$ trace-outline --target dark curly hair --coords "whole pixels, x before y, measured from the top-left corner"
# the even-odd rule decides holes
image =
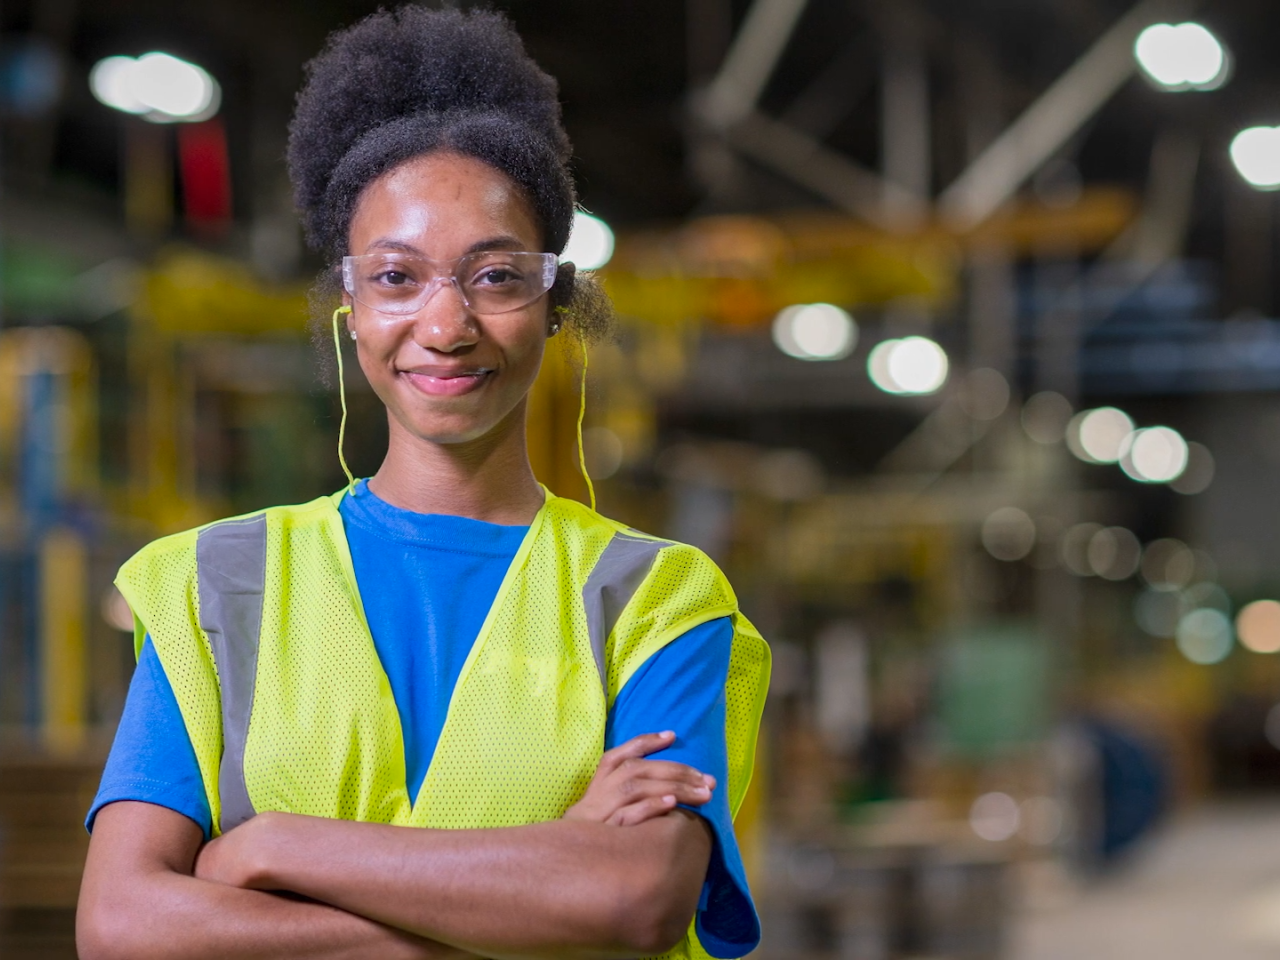
[[[412,158],[443,150],[474,157],[503,172],[524,191],[540,224],[545,251],[560,254],[568,240],[577,198],[569,166],[572,150],[562,123],[557,84],[528,55],[518,34],[503,14],[487,11],[436,10],[412,5],[381,11],[331,35],[323,51],[307,65],[307,80],[298,97],[288,141],[288,167],[308,243],[334,265],[346,253],[350,221],[361,192],[378,177]],[[594,340],[606,331],[612,318],[608,302],[591,278],[564,264],[550,292],[550,303],[582,334]],[[333,270],[320,283],[322,293],[336,293]]]

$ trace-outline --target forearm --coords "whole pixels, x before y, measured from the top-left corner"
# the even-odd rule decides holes
[[[301,902],[254,890],[245,890],[170,873],[158,874],[133,887],[105,894],[94,909],[81,912],[79,944],[81,960],[276,960],[291,960],[303,956],[320,960],[430,960],[465,956],[461,951],[428,942],[326,904]]]
[[[201,842],[200,830],[191,821],[172,811],[145,803],[123,802],[105,807],[98,816],[84,873],[77,916],[77,944],[81,960],[291,960],[301,957],[336,960],[454,960],[464,954],[325,904],[303,902],[192,877],[192,867]]]
[[[490,957],[623,957],[663,951],[682,935],[695,907],[710,850],[710,840],[700,819],[677,813],[634,827],[559,821],[502,829],[457,831],[425,830],[277,815],[257,827],[253,886],[292,890],[374,920]]]

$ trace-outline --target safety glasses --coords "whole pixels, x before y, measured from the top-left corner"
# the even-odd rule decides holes
[[[406,316],[420,311],[439,288],[453,284],[469,309],[478,314],[500,314],[520,309],[536,300],[550,289],[556,278],[559,260],[555,254],[538,252],[482,251],[451,260],[437,260],[396,253],[380,253],[343,257],[342,264],[344,290],[356,301],[378,312],[392,316]]]

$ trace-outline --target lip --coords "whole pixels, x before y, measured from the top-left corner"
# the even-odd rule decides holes
[[[486,382],[493,371],[488,369],[481,369],[450,371],[442,370],[405,370],[400,372],[400,376],[404,378],[416,389],[425,394],[432,396],[460,396],[478,389]]]

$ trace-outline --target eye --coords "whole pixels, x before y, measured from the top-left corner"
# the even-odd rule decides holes
[[[484,268],[477,273],[472,283],[478,285],[496,286],[521,282],[524,278],[522,274],[513,267],[506,265],[492,265]]]
[[[376,281],[388,285],[396,286],[405,284],[411,280],[409,276],[400,270],[389,268],[376,273],[373,278]]]

